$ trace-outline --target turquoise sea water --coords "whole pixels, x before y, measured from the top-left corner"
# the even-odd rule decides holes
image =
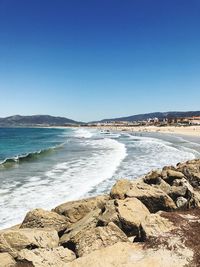
[[[30,156],[34,156],[34,153],[39,156],[39,153],[44,152],[49,150],[47,149],[52,149],[62,144],[63,140],[62,136],[63,130],[61,129],[56,129],[48,128],[50,129],[40,128],[0,128],[0,163],[11,163],[15,161],[19,161],[19,160],[24,158],[24,160]]]
[[[38,207],[46,209],[50,209],[63,202],[78,198],[100,194],[107,192],[116,180],[116,179],[123,178],[133,179],[144,174],[152,169],[159,168],[196,157],[200,157],[200,148],[199,139],[187,139],[170,135],[141,133],[115,132],[109,132],[92,129],[72,128],[0,128],[0,228],[8,227],[21,221],[28,210]]]

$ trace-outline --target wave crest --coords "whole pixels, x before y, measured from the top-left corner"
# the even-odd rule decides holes
[[[0,167],[12,167],[14,165],[19,164],[30,161],[35,160],[43,156],[45,156],[62,147],[65,144],[61,144],[56,146],[55,146],[40,150],[39,151],[29,152],[25,154],[18,155],[13,157],[7,158],[1,162],[0,163]]]

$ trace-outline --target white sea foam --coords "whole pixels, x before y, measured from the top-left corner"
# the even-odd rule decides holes
[[[57,164],[54,168],[46,173],[46,176],[49,177],[55,181],[54,183],[57,184],[58,182],[62,184],[65,183],[64,192],[65,192],[64,197],[69,199],[76,198],[80,197],[92,188],[92,187],[109,178],[114,174],[121,162],[126,156],[126,149],[124,144],[118,142],[118,141],[106,138],[107,139],[95,140],[89,140],[84,143],[85,146],[94,146],[97,150],[90,155],[83,156],[79,159]]]
[[[92,193],[88,192],[85,196],[91,196],[95,193],[96,194],[101,194],[106,191],[108,191],[116,180],[122,178],[133,179],[143,175],[153,169],[161,168],[166,165],[174,165],[182,161],[193,159],[197,156],[199,157],[199,153],[197,151],[183,147],[174,147],[174,144],[170,143],[170,142],[154,138],[142,137],[131,137],[132,141],[128,141],[127,146],[127,151],[128,155],[122,163],[117,171],[111,178],[106,180],[100,184],[94,189]]]
[[[80,138],[91,138],[94,134],[95,133],[91,130],[89,130],[81,128],[80,129],[76,129],[76,132],[75,130],[74,136]]]
[[[92,187],[113,176],[113,175],[119,166],[121,162],[126,156],[126,149],[124,144],[112,139],[107,138],[98,140],[86,139],[82,142],[82,146],[88,147],[88,146],[96,148],[90,155],[86,154],[69,161],[56,164],[53,168],[45,173],[45,177],[29,177],[27,183],[11,191],[10,194],[0,199],[0,207],[6,203],[6,210],[0,210],[1,223],[1,227],[7,227],[22,220],[26,212],[31,209],[38,207],[42,207],[48,209],[50,209],[65,201],[79,198],[89,191]],[[17,214],[15,213],[16,205],[18,210]],[[1,196],[3,196],[3,192],[1,190]]]

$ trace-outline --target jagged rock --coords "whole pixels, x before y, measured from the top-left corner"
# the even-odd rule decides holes
[[[112,188],[110,194],[111,198],[118,199],[124,199],[126,196],[126,192],[130,189],[131,185],[131,181],[126,179],[120,179],[122,180],[118,180]]]
[[[176,172],[176,168],[172,165],[170,166],[164,166],[162,170],[162,171],[175,170]],[[162,173],[162,172],[161,171],[161,173]]]
[[[98,226],[105,226],[109,224],[111,222],[115,223],[116,225],[120,226],[119,218],[117,210],[116,201],[117,200],[109,200],[106,204],[103,210],[101,215],[98,218]]]
[[[168,211],[176,209],[176,206],[172,199],[164,192],[161,190],[153,186],[140,182],[135,181],[131,183],[131,187],[130,188],[126,193],[126,197],[130,198],[134,197],[138,199],[148,208],[150,212],[156,212],[160,210],[164,210]]]
[[[3,267],[16,267],[16,262],[12,256],[8,253],[0,253],[0,266]]]
[[[66,217],[63,216],[51,211],[46,211],[42,209],[36,209],[27,213],[24,220],[21,225],[21,228],[52,228],[59,232],[62,231],[64,231],[67,227]]]
[[[53,211],[59,213],[57,214],[63,215],[67,218],[67,222],[70,224],[74,223],[81,219],[92,210],[98,208],[102,209],[109,197],[110,196],[105,195],[101,195],[103,196],[100,196],[84,199],[76,201],[71,201],[60,205],[54,209],[53,210]]]
[[[40,248],[50,248],[57,247],[58,245],[59,239],[58,235],[56,231],[52,229],[53,230],[42,229],[44,230],[38,229],[21,229],[17,230],[6,230],[1,232],[0,235],[0,252],[14,252],[27,248],[27,249]]]
[[[189,208],[191,208],[200,207],[200,192],[199,191],[195,191],[194,189],[192,196],[189,201]]]
[[[200,189],[200,159],[196,159],[194,160],[188,161],[184,163],[177,164],[177,170],[181,172],[182,172],[189,182],[194,188]]]
[[[119,223],[119,218],[117,212],[116,201],[115,199],[113,200],[114,199],[110,200],[105,204],[104,210],[103,208],[101,215],[99,215],[98,220],[98,226],[105,226],[109,224],[111,222],[115,223],[117,226]]]
[[[179,241],[177,247],[172,247],[171,250],[164,247],[158,248],[157,249],[145,248],[142,244],[134,243],[122,243],[120,242],[113,245],[93,252],[83,257],[77,259],[71,262],[66,264],[66,267],[114,267],[176,267],[185,267],[190,261],[193,255],[192,251],[188,249],[184,246],[179,245],[181,241]]]
[[[185,193],[184,198],[187,199],[187,203],[186,204],[184,199],[180,198],[181,199],[177,202],[179,206],[179,208],[189,208],[200,207],[200,195],[199,191],[195,191],[194,189],[188,181],[184,178],[181,179],[177,179],[173,181],[173,185],[178,186],[176,187],[181,187],[186,188],[186,195]],[[183,203],[183,201],[184,202],[184,206]]]
[[[178,187],[182,187],[187,188],[187,194],[193,195],[192,194],[194,191],[193,187],[192,187],[188,181],[184,178],[181,179],[177,179],[173,181],[172,187],[174,186]]]
[[[98,227],[88,230],[77,233],[69,242],[64,244],[64,246],[73,249],[78,257],[89,254],[90,253],[95,250],[112,245],[118,242],[129,242],[125,234],[113,223],[109,223],[108,226],[102,227]]]
[[[188,190],[186,186],[171,186],[170,190],[168,194],[175,202],[177,198],[181,196],[184,197],[186,195],[187,191]]]
[[[101,211],[101,209],[98,209],[90,211],[85,217],[84,217],[75,223],[71,225],[71,227],[66,230],[65,233],[61,236],[59,244],[63,245],[70,241],[74,236],[80,232],[85,232],[83,231],[89,230],[96,227],[98,220],[98,216],[100,215]]]
[[[46,249],[38,249],[30,250],[24,249],[19,252],[17,258],[16,257],[17,265],[18,267],[22,266],[31,267],[65,267],[67,263],[73,261],[76,257],[74,253],[70,250],[66,248],[60,247],[56,247],[58,248]]]
[[[125,232],[127,236],[131,236],[138,235],[139,233],[140,226],[141,222],[151,213],[149,211],[143,203],[136,198],[130,198],[132,199],[118,200],[116,202],[118,215],[121,227],[121,229]]]
[[[163,191],[167,194],[169,194],[171,189],[171,186],[166,182],[162,179],[160,179],[160,183],[155,185],[155,187]]]
[[[167,183],[172,184],[172,182],[176,179],[180,179],[184,178],[184,174],[182,172],[175,170],[169,169],[165,169],[167,170],[163,170],[162,173],[162,177]]]
[[[167,178],[167,174],[168,170],[172,170],[176,171],[176,168],[173,166],[164,166],[161,172],[161,175],[162,179],[166,180],[165,179]]]
[[[152,237],[157,237],[162,234],[166,232],[168,232],[175,228],[174,224],[167,219],[162,217],[158,214],[149,214],[144,220],[141,224],[141,236],[138,238],[142,239],[139,241],[145,241],[147,238]]]
[[[149,211],[143,203],[136,198],[127,198],[123,200],[111,200],[107,203],[105,207],[105,211],[99,217],[98,225],[107,225],[111,222],[115,223],[128,237],[135,235],[135,236],[138,235],[139,229],[141,223],[150,212]]]
[[[161,171],[159,170],[154,170],[148,173],[148,174],[144,176],[143,181],[148,184],[160,184],[161,180]]]

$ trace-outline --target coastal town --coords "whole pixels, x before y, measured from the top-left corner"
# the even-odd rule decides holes
[[[195,116],[191,117],[180,117],[182,118],[170,117],[163,118],[161,119],[156,117],[152,118],[148,118],[147,120],[135,121],[110,121],[96,122],[84,124],[81,124],[81,126],[91,126],[89,127],[96,126],[116,126],[123,127],[121,126],[127,127],[146,126],[161,126],[159,127],[166,126],[185,126],[200,125],[200,116]]]

